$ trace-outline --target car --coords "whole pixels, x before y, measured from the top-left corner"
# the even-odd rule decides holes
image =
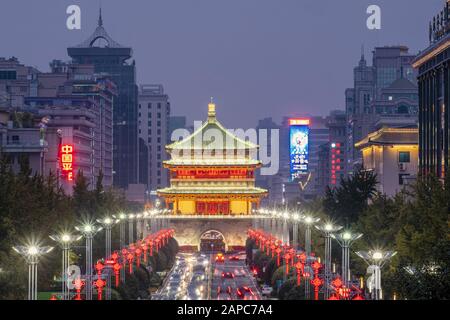
[[[234,256],[230,256],[229,259],[231,261],[239,261],[240,259],[240,257],[236,255],[232,255]]]
[[[231,300],[231,294],[232,290],[230,286],[224,287],[218,286],[217,295],[217,299],[220,300]]]
[[[223,263],[225,259],[223,254],[221,253],[219,253],[217,254],[215,259],[216,263]]]
[[[270,296],[272,293],[273,292],[273,288],[272,287],[267,285],[263,285],[261,291],[262,295],[266,296]]]
[[[222,272],[222,278],[225,279],[233,279],[235,277],[234,273],[230,272]]]
[[[243,287],[239,287],[236,291],[237,297],[244,300],[253,300],[255,299],[255,295],[251,289],[251,288],[245,286]]]

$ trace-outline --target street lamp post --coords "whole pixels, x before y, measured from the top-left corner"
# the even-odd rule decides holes
[[[301,216],[297,213],[295,213],[292,218],[293,218],[293,235],[292,246],[294,250],[297,250],[298,248],[298,233],[299,223]]]
[[[289,214],[287,210],[283,212],[282,217],[282,239],[283,243],[288,244],[290,244],[289,233],[288,222],[289,218]]]
[[[397,254],[397,252],[393,251],[369,250],[371,251],[359,251],[355,253],[366,262],[373,270],[373,283],[374,283],[373,287],[374,293],[371,297],[375,300],[379,300],[382,299],[381,276],[381,269],[391,258]]]
[[[101,231],[102,228],[90,223],[83,224],[85,225],[75,227],[76,230],[82,233],[86,240],[86,277],[85,282],[86,300],[92,300],[92,270],[93,266],[92,259],[92,242],[93,238],[97,232]]]
[[[352,243],[362,237],[364,235],[361,233],[354,233],[354,234],[349,231],[344,231],[344,232],[337,234],[332,233],[331,236],[334,239],[338,241],[342,248],[342,278],[344,286],[347,288],[349,287],[350,274],[350,270],[349,266],[350,262],[350,251],[349,249]]]
[[[307,257],[309,257],[311,252],[311,226],[315,223],[319,222],[320,220],[320,218],[318,218],[307,215],[308,216],[303,217],[303,222],[305,226],[305,251],[307,255]]]
[[[128,240],[129,244],[133,243],[134,241],[134,224],[135,214],[128,214],[128,225],[129,229]]]
[[[69,287],[67,282],[68,278],[69,256],[70,248],[72,243],[80,240],[83,237],[80,235],[75,236],[68,233],[61,233],[63,234],[52,235],[48,237],[58,243],[62,250],[62,272],[61,276],[62,288],[62,297],[61,295],[62,300],[70,300],[70,292]]]
[[[305,270],[306,275],[305,288],[305,298],[308,299],[310,298],[310,283],[309,278],[311,275],[311,267],[309,266],[310,262],[311,248],[311,226],[321,220],[320,219],[320,218],[309,216],[311,215],[307,215],[303,217],[303,222],[305,226],[305,251],[307,259],[306,260]]]
[[[45,246],[42,247],[37,245],[31,245],[27,246],[16,246],[12,249],[19,254],[24,257],[28,265],[28,300],[37,300],[37,265],[41,256],[48,253],[53,250],[53,247]]]
[[[120,220],[116,220],[112,217],[106,217],[102,219],[98,219],[97,222],[102,225],[102,226],[105,230],[105,259],[110,259],[111,255],[111,234],[112,226]],[[110,265],[107,271],[106,292],[106,300],[110,300],[111,298],[111,267]]]
[[[136,240],[138,240],[142,238],[143,232],[143,228],[142,224],[143,220],[143,215],[140,213],[139,213],[135,215],[136,225]]]
[[[330,295],[331,279],[331,255],[332,249],[331,234],[337,232],[343,228],[342,226],[334,225],[331,223],[326,223],[322,225],[315,225],[316,228],[323,233],[325,240],[324,269],[325,281],[325,299],[328,299]]]

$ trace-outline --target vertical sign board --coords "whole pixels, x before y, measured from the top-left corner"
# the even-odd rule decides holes
[[[302,118],[300,119],[289,119],[289,137],[290,141],[289,145],[290,161],[290,175],[291,181],[298,180],[300,176],[308,173],[309,153],[309,130],[310,120]]]
[[[68,181],[72,181],[73,179],[73,163],[74,159],[73,154],[74,150],[73,149],[73,145],[66,144],[62,144],[60,152],[61,152],[61,168],[63,175],[67,180]]]

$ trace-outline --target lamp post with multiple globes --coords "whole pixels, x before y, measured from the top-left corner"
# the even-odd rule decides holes
[[[67,283],[68,277],[69,258],[69,254],[72,243],[78,241],[83,237],[80,235],[73,235],[69,233],[64,232],[64,233],[48,236],[53,240],[58,243],[62,250],[62,272],[61,276],[62,288],[61,300],[70,300],[70,295],[69,284]]]
[[[366,262],[372,268],[373,272],[373,286],[372,290],[373,292],[372,297],[374,300],[378,300],[382,299],[381,274],[381,269],[391,258],[398,253],[395,251],[368,250],[370,251],[357,251],[356,254]]]
[[[86,271],[85,269],[86,275],[85,284],[86,300],[92,300],[92,270],[93,266],[92,259],[92,240],[96,233],[102,230],[102,227],[97,226],[92,223],[86,223],[83,225],[75,227],[76,230],[82,233],[86,240]]]
[[[324,267],[324,279],[325,299],[328,299],[330,295],[331,283],[331,257],[332,247],[331,234],[339,231],[344,227],[335,225],[330,222],[328,222],[321,225],[314,226],[324,235],[325,241]]]
[[[14,246],[13,250],[19,254],[24,258],[28,265],[28,300],[37,300],[37,267],[40,257],[52,251],[54,247],[46,246],[40,246],[36,244],[25,246]]]

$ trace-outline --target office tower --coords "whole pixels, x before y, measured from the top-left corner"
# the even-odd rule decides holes
[[[141,85],[139,89],[138,125],[140,152],[140,161],[139,165],[140,171],[140,183],[145,184],[150,192],[168,186],[168,173],[163,167],[162,162],[167,159],[167,154],[164,147],[170,142],[169,129],[170,107],[169,97],[164,92],[163,85]]]
[[[355,148],[354,144],[375,130],[374,125],[381,117],[417,117],[418,100],[417,93],[416,73],[411,65],[414,57],[406,46],[387,46],[375,48],[373,52],[372,67],[368,65],[363,51],[358,66],[354,68],[354,83],[353,88],[347,89],[345,93],[346,101],[347,124],[346,169],[347,173],[351,173],[356,165],[360,165],[362,160],[360,151]]]
[[[440,178],[444,178],[448,172],[450,152],[450,114],[449,110],[450,102],[450,74],[449,70],[450,54],[450,1],[447,2],[443,10],[430,22],[429,29],[429,37],[430,45],[417,56],[414,62],[414,67],[418,69],[419,75],[418,79],[419,85],[419,169],[422,174],[433,174]]]
[[[134,60],[130,62],[132,55],[132,49],[121,45],[112,39],[108,34],[103,26],[103,19],[100,11],[98,25],[93,34],[84,42],[76,46],[68,48],[68,54],[76,64],[94,64],[96,73],[106,73],[110,75],[112,80],[117,86],[118,95],[113,104],[113,155],[114,177],[114,185],[123,188],[128,188],[128,184],[136,184],[138,180],[138,124],[137,103],[138,89],[136,83],[136,68]]]

